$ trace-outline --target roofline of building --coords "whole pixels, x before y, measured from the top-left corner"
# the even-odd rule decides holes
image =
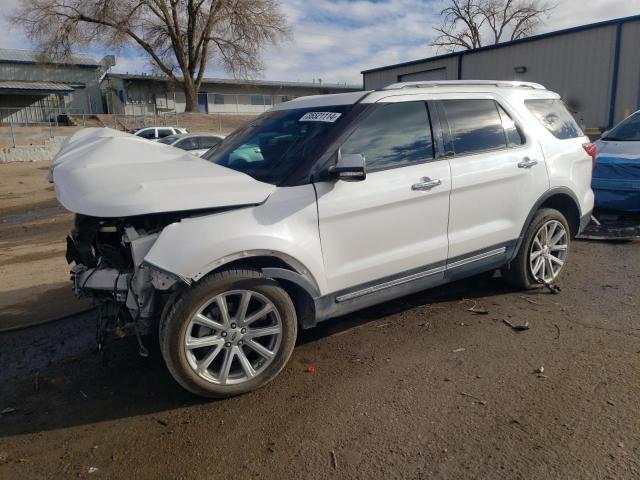
[[[361,86],[355,85],[328,83],[293,82],[281,81],[259,80],[242,80],[215,78],[203,78],[202,84],[216,84],[237,85],[242,86],[247,85],[267,87],[317,88],[339,89],[350,90],[361,90]],[[127,74],[109,72],[105,74],[103,80],[110,78],[116,78],[134,80],[150,80],[164,82],[171,82],[170,78],[162,76],[139,74]]]
[[[472,53],[497,49],[514,45],[521,44],[571,33],[579,32],[612,25],[621,25],[627,22],[640,20],[640,15],[624,17],[569,28],[541,34],[529,37],[481,47],[474,49],[458,51],[411,61],[403,62],[391,65],[364,70],[359,73],[364,74],[377,72],[405,66],[409,66],[421,63],[463,56]]]
[[[71,55],[81,55],[87,58],[87,63],[80,63],[72,61],[66,61],[62,60],[58,61],[48,60],[43,61],[33,60],[10,60],[0,59],[0,64],[12,63],[29,64],[45,64],[52,65],[75,66],[95,69],[100,67],[99,63],[95,61],[92,57],[86,54],[73,54]],[[0,48],[0,50],[11,50],[31,53],[37,56],[41,54],[42,52],[26,49]]]

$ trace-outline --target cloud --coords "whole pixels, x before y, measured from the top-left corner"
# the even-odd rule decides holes
[[[282,8],[288,18],[293,31],[292,40],[282,46],[265,49],[263,56],[264,64],[263,78],[278,80],[301,81],[322,78],[324,82],[346,82],[359,85],[361,81],[360,71],[367,68],[427,57],[436,53],[430,43],[435,35],[432,27],[440,23],[440,10],[449,2],[441,0],[282,0]],[[640,0],[562,0],[539,30],[541,33],[640,13]],[[151,68],[146,56],[137,50],[118,52],[117,64],[114,70],[121,72],[149,72]],[[22,33],[14,28],[11,35],[4,35],[0,40],[0,47],[13,48],[26,48],[29,44]],[[3,13],[18,5],[21,0],[1,0]],[[208,76],[229,76],[213,63],[207,72]],[[109,52],[97,46],[87,52],[98,59]],[[0,28],[9,28],[7,21],[0,19]]]

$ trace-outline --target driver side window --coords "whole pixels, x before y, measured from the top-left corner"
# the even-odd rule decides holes
[[[367,171],[383,170],[427,161],[434,158],[433,143],[426,102],[421,101],[381,104],[359,125],[355,131],[341,147],[341,154],[363,154],[366,160]]]

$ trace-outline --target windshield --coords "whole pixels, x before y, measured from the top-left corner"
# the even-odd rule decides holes
[[[184,135],[180,135],[176,134],[177,135],[172,135],[164,137],[158,140],[158,143],[166,144],[170,145],[171,144],[177,140]]]
[[[604,138],[605,140],[616,141],[640,141],[640,112],[634,114],[623,121],[611,130]]]
[[[273,111],[267,112],[233,133],[206,153],[203,158],[212,162],[249,175],[262,182],[279,185],[304,161],[318,148],[322,147],[328,133],[338,125],[352,105],[342,105]]]

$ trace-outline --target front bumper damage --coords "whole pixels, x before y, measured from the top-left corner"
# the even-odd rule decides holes
[[[75,263],[71,270],[71,277],[74,292],[77,297],[86,297],[91,298],[98,311],[98,326],[97,339],[100,350],[110,337],[123,337],[133,333],[139,340],[141,354],[146,354],[146,349],[142,343],[141,337],[152,332],[154,321],[162,310],[166,299],[179,283],[179,278],[158,270],[144,262],[144,258],[158,238],[160,232],[151,233],[129,226],[124,227],[121,232],[111,225],[99,224],[95,229],[97,234],[112,235],[113,239],[119,237],[119,242],[113,241],[111,245],[98,245],[91,233],[91,229],[79,229],[78,225],[67,241],[67,259]],[[87,247],[86,237],[92,238],[92,246]]]

